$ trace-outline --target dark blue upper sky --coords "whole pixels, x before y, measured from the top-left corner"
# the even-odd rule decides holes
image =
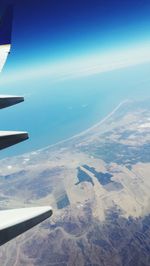
[[[16,53],[16,63],[23,61],[26,65],[30,64],[33,58],[35,63],[41,59],[56,60],[65,57],[91,53],[93,51],[106,50],[115,47],[130,45],[130,43],[139,41],[149,39],[150,17],[150,0],[98,0],[78,0],[74,1],[68,0],[23,0],[15,2],[13,30],[13,45],[14,49],[11,51]],[[0,5],[2,11],[7,3],[14,2],[10,0],[5,1],[3,0]]]

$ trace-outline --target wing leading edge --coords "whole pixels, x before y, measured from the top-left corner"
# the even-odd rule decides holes
[[[52,207],[36,207],[8,210],[4,210],[0,211],[0,246],[6,243],[10,240],[21,234],[50,217],[52,214]],[[0,71],[1,71],[5,63],[11,47],[11,38],[12,16],[12,7],[9,7],[5,15],[4,20],[0,26]],[[28,134],[27,132],[13,131],[0,131],[0,150],[8,147],[23,141],[29,138]],[[0,95],[0,109],[14,105],[24,101],[24,98],[19,96]]]

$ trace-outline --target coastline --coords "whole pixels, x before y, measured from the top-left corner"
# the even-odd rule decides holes
[[[92,126],[89,128],[75,135],[73,135],[73,136],[58,142],[54,144],[49,145],[41,149],[36,150],[31,152],[32,155],[32,153],[41,152],[51,148],[56,147],[56,146],[64,143],[75,139],[84,135],[85,134],[86,134],[97,127],[101,125],[116,113],[120,108],[121,107],[126,103],[130,102],[130,100],[126,99],[128,100],[124,100],[117,105],[112,111],[97,123]]]
[[[21,158],[29,158],[31,156],[35,156],[42,152],[46,151],[45,152],[51,148],[54,148],[62,144],[64,144],[69,141],[73,140],[79,137],[83,136],[92,130],[101,125],[111,117],[126,103],[131,102],[131,101],[127,99],[121,102],[107,115],[97,123],[83,131],[77,134],[56,143],[46,146],[43,148],[35,150],[29,151],[31,152],[26,152],[22,154],[14,156],[7,157],[0,159],[0,161],[11,160],[11,158],[16,158],[14,159]]]

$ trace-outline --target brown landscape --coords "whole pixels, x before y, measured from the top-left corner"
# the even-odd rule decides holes
[[[0,161],[0,208],[4,209],[31,206],[52,205],[54,212],[51,218],[1,247],[0,252],[0,265],[5,266],[35,265],[86,266],[150,266],[150,145],[150,100],[139,102],[125,101],[101,122],[84,132],[61,143],[33,152],[16,157],[7,158]]]

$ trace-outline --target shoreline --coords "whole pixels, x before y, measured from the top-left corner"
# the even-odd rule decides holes
[[[73,135],[73,136],[58,142],[54,144],[49,145],[44,148],[33,151],[32,150],[31,155],[32,153],[41,152],[54,147],[58,145],[62,144],[68,141],[70,141],[77,138],[82,136],[87,133],[99,126],[103,124],[108,119],[116,113],[120,108],[121,107],[126,103],[130,102],[130,100],[125,100],[121,102],[110,112],[110,113],[100,120],[100,121],[89,128],[75,135]]]
[[[41,152],[45,152],[49,149],[65,143],[69,141],[73,140],[79,137],[83,136],[87,133],[99,126],[103,124],[108,119],[116,113],[120,108],[121,107],[126,103],[130,102],[130,100],[125,100],[121,102],[110,112],[110,113],[100,120],[100,121],[89,128],[73,136],[58,142],[47,146],[43,148],[35,150],[18,155],[14,156],[7,157],[0,159],[0,161],[4,161],[8,159],[11,160],[11,158],[29,158],[31,156],[37,155]]]

